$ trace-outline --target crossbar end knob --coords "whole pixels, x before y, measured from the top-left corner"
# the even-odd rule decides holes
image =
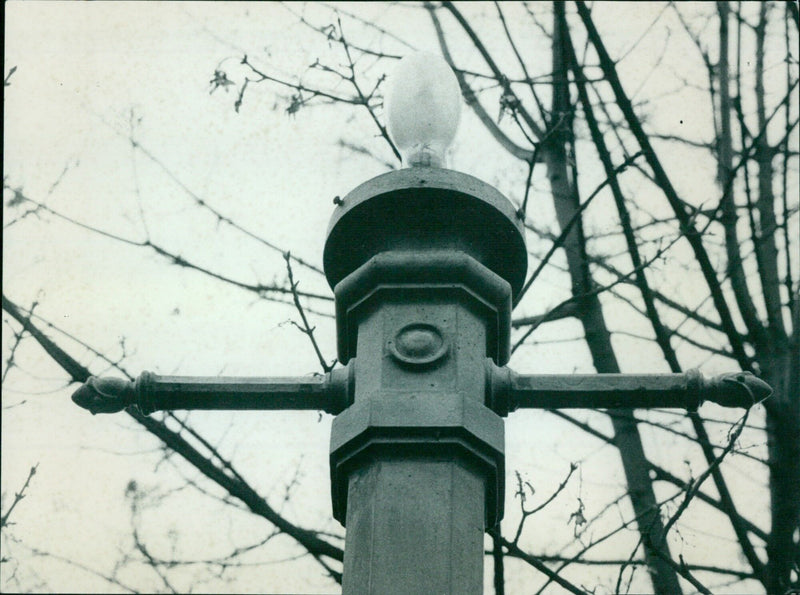
[[[708,399],[720,405],[728,407],[739,407],[748,408],[762,401],[770,396],[773,391],[772,387],[766,382],[749,372],[735,372],[716,376],[709,381],[711,390]]]
[[[73,393],[72,399],[75,404],[89,411],[94,415],[98,413],[115,413],[121,411],[135,402],[135,394],[134,383],[118,378],[105,378],[91,377]]]

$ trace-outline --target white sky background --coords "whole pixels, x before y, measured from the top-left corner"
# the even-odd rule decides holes
[[[267,84],[250,86],[239,114],[234,111],[235,91],[209,93],[211,75],[220,63],[235,81],[242,53],[290,79],[331,49],[277,3],[6,3],[6,71],[18,67],[5,90],[4,174],[8,184],[81,222],[139,242],[147,238],[202,265],[249,282],[282,282],[286,275],[282,257],[230,230],[199,209],[163,169],[130,147],[129,132],[191,190],[225,215],[299,257],[319,264],[333,197],[386,170],[380,163],[335,146],[340,137],[366,146],[393,162],[365,113],[306,107],[292,118]],[[123,495],[130,480],[165,497],[158,508],[142,512],[142,536],[156,553],[189,559],[219,556],[264,538],[272,528],[249,513],[236,511],[184,484],[198,475],[173,457],[163,461],[157,442],[122,415],[94,417],[72,405],[62,373],[29,338],[19,349],[3,393],[2,476],[3,512],[33,464],[40,465],[25,498],[15,509],[13,533],[22,543],[4,542],[4,552],[17,562],[1,566],[0,590],[107,591],[108,583],[73,565],[31,553],[31,546],[107,574],[130,546],[130,501]],[[4,231],[3,292],[23,308],[38,300],[37,313],[103,353],[120,358],[128,371],[192,375],[305,375],[320,369],[306,340],[289,322],[297,312],[169,264],[153,253],[84,231],[48,215],[22,221]],[[277,509],[300,526],[343,533],[330,514],[327,460],[330,417],[309,413],[191,413],[191,421]],[[572,530],[566,523],[580,496],[593,516],[624,481],[615,453],[544,413],[522,412],[510,417],[507,428],[508,478],[517,468],[545,495],[561,481],[571,461],[583,461],[580,476],[528,530],[533,538],[565,542]],[[307,559],[274,563],[303,553],[290,538],[279,537],[246,560],[271,563],[235,570],[196,589],[238,592],[337,592],[317,564]],[[519,201],[521,167],[498,152],[465,109],[453,156],[453,167],[485,179]],[[662,7],[642,3],[636,7],[603,5],[596,21],[613,56],[632,44]],[[346,7],[395,32],[417,48],[438,51],[427,17],[416,8],[363,5]],[[511,364],[520,372],[592,371],[584,345],[577,341],[521,349]],[[666,37],[655,32],[620,67],[626,89],[656,96],[676,81],[649,77]],[[711,138],[708,105],[685,95],[663,98],[657,122],[666,130],[679,118],[702,138]],[[662,153],[681,191],[715,197],[713,164]],[[569,295],[562,276],[544,276],[517,314],[539,314]],[[663,68],[703,82],[705,74],[692,49],[675,34]],[[667,371],[655,347],[630,339],[622,363],[624,371]],[[553,229],[551,201],[540,169],[528,213]],[[144,590],[165,588],[156,575],[141,565],[121,569],[118,580]],[[107,371],[104,363],[59,334],[52,336],[97,375]],[[333,320],[314,316],[320,342],[329,360],[335,356]],[[660,460],[678,441],[643,429],[649,454]],[[540,331],[539,340],[580,336],[578,325],[568,322]],[[329,292],[322,279],[295,265],[302,290]],[[535,574],[508,561],[510,593]],[[687,528],[684,555],[711,561]],[[525,42],[544,51],[538,73],[549,71],[548,43],[536,34]],[[185,590],[203,572],[192,567],[176,577],[176,589]],[[728,529],[707,524],[702,529],[724,538],[710,542],[724,555]],[[604,177],[600,169],[580,172],[587,194]],[[603,570],[585,570],[572,579],[591,585]],[[741,501],[763,523],[763,500]],[[679,452],[670,465],[679,474],[692,453]],[[517,502],[508,498],[508,527],[515,527]],[[479,22],[486,5],[464,7]],[[13,337],[3,325],[4,359]],[[284,491],[297,475],[291,498],[282,504]],[[202,480],[198,484],[217,497],[220,491]],[[403,46],[387,41],[385,50],[400,53]],[[597,555],[628,556],[628,548]]]

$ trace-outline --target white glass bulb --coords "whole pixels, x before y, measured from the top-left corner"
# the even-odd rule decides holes
[[[460,118],[461,104],[461,95],[458,82],[453,71],[442,57],[429,53],[419,52],[402,58],[390,79],[386,102],[387,123],[390,136],[400,152],[405,166],[445,167],[445,153],[455,136]]]

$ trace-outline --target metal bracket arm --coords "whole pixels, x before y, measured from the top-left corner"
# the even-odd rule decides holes
[[[497,366],[487,361],[490,405],[501,416],[520,408],[558,409],[563,408],[683,408],[695,411],[703,401],[711,401],[722,406],[747,408],[768,397],[773,391],[767,383],[748,372],[729,373],[707,378],[695,369],[681,374],[659,374],[521,375],[508,368]]]
[[[347,366],[316,377],[294,377],[258,378],[161,376],[145,371],[134,382],[122,379],[90,377],[72,396],[73,401],[93,414],[118,412],[133,404],[145,415],[161,410],[321,410],[337,415],[350,404],[353,386],[352,367]]]

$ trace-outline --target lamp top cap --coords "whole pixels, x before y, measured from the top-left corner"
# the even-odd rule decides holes
[[[476,178],[460,172],[434,167],[416,167],[385,173],[362,183],[340,201],[330,221],[323,257],[325,273],[331,288],[378,253],[396,250],[453,250],[466,253],[510,283],[514,302],[524,283],[528,265],[523,226],[512,203],[495,188]]]

